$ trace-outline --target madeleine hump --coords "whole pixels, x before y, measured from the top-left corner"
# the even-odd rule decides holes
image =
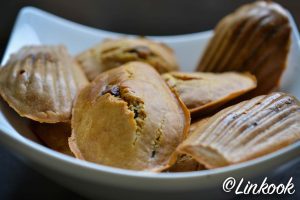
[[[169,88],[157,72],[150,65],[140,62],[131,62],[122,66],[100,74],[91,84],[81,90],[76,98],[73,110],[72,125],[72,135],[69,141],[70,148],[77,158],[105,165],[126,169],[156,171],[162,171],[175,163],[176,159],[175,149],[186,137],[190,122],[189,112],[185,106]]]

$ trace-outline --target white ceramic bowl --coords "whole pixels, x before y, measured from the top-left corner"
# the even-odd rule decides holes
[[[300,146],[299,142],[273,153],[251,161],[227,167],[205,171],[181,173],[165,173],[159,174],[118,169],[86,162],[58,153],[39,144],[28,128],[28,121],[21,118],[5,104],[1,101],[0,122],[1,144],[7,146],[15,155],[28,163],[46,176],[83,195],[94,199],[104,196],[114,199],[180,199],[230,198],[232,194],[222,192],[222,183],[228,177],[255,179],[272,173],[277,175],[294,163],[299,156]],[[26,44],[63,44],[67,46],[73,55],[95,44],[108,37],[118,37],[120,34],[99,30],[74,23],[32,7],[27,7],[22,9],[18,17],[2,61],[2,65],[6,62],[10,54]],[[184,71],[192,71],[196,65],[204,48],[213,32],[207,32],[175,36],[151,37],[153,39],[164,42],[174,48],[180,64]],[[293,26],[293,41],[288,63],[288,70],[285,72],[281,89],[300,97],[300,70],[297,66],[300,62],[299,36],[295,24],[291,17],[291,22]]]

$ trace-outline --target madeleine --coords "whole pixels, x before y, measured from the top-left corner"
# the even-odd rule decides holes
[[[119,66],[128,62],[135,61],[139,61],[144,62],[149,64],[156,69],[159,73],[163,73],[180,69],[179,68],[175,56],[171,48],[170,48],[164,44],[153,41],[143,38],[122,38],[118,39],[108,39],[97,45],[83,52],[76,57],[77,61],[85,72],[89,80],[93,80],[98,74],[105,71]]]
[[[193,115],[194,114],[200,114],[204,115],[210,112],[215,110],[231,100],[232,100],[256,88],[256,78],[248,73],[224,72],[226,73],[211,73],[195,72],[191,73],[177,72],[171,72],[163,75],[163,77],[169,86],[175,91],[176,91],[181,99]]]
[[[131,62],[122,66],[100,74],[92,83],[80,91],[75,101],[72,120],[72,135],[68,142],[72,151],[77,158],[105,165],[126,169],[156,171],[161,171],[167,168],[176,161],[176,154],[173,152],[186,136],[190,121],[189,112],[185,106],[169,88],[157,72],[150,65],[140,62]]]
[[[263,95],[227,108],[214,115],[202,126],[193,130],[190,136],[178,147],[178,151],[190,155],[199,162],[209,169],[225,166],[250,160],[273,152],[300,140],[300,103],[295,97],[282,93],[272,93],[268,95]]]
[[[71,118],[71,110],[73,101],[76,94],[79,89],[88,83],[87,79],[80,68],[68,53],[64,46],[28,46],[21,48],[17,53],[12,54],[6,65],[1,69],[0,76],[0,93],[4,100],[21,116],[29,118],[35,121],[49,123],[66,122],[70,122]]]
[[[198,66],[197,71],[210,72],[239,71],[241,72],[248,71],[255,75],[258,81],[258,88],[253,92],[253,96],[267,93],[276,89],[279,85],[280,79],[286,66],[287,59],[291,41],[291,26],[289,20],[287,11],[277,4],[270,1],[258,1],[243,6],[221,20],[215,29],[214,35],[208,45]]]

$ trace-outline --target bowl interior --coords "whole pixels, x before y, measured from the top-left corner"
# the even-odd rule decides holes
[[[74,55],[100,42],[104,39],[109,38],[121,37],[126,35],[96,29],[77,24],[58,17],[35,8],[28,7],[21,10],[15,25],[2,61],[2,66],[8,59],[10,54],[16,51],[24,45],[37,44],[63,44],[68,47],[69,51]],[[158,36],[149,38],[166,43],[173,48],[177,57],[179,63],[183,71],[193,71],[197,64],[208,42],[212,35],[212,30],[206,32],[175,36]],[[290,93],[300,98],[300,80],[298,77],[300,73],[300,67],[297,66],[300,61],[299,37],[297,28],[292,18],[290,18],[293,27],[292,43],[287,65],[287,69],[284,74],[280,90]],[[31,133],[29,126],[29,121],[17,115],[6,103],[1,100],[0,105],[0,127],[6,128],[4,132],[18,140],[21,135],[32,141],[38,142],[37,138]],[[54,153],[49,151],[50,154]]]

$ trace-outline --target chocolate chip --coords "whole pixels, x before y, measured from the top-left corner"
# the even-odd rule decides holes
[[[115,86],[106,86],[106,88],[103,92],[102,90],[102,95],[103,95],[108,93],[114,96],[119,97],[120,95],[120,91],[119,87],[114,85]]]
[[[139,116],[138,110],[134,109],[134,117],[135,119],[138,118],[138,114]]]
[[[120,96],[120,91],[119,87],[115,86],[114,85],[111,89],[111,94],[115,96]]]
[[[156,153],[155,149],[153,152],[152,150],[151,158],[154,158],[156,154]]]
[[[25,69],[24,71],[23,69],[19,71],[19,75],[23,75],[25,73]]]
[[[233,121],[234,120],[238,118],[237,117],[239,116],[236,115],[232,116]]]
[[[289,97],[285,103],[288,104],[292,104],[293,103],[293,99],[290,98]]]
[[[280,110],[280,106],[279,108],[276,104],[274,107],[270,107],[269,109],[275,112],[279,112]]]
[[[132,49],[127,52],[134,53],[136,53],[140,58],[145,59],[151,54],[151,51],[148,47],[144,46],[137,46]]]

